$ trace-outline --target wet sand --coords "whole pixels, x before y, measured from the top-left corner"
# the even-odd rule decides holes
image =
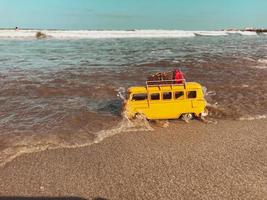
[[[138,132],[122,133],[106,139],[100,143],[83,148],[48,150],[42,152],[22,155],[0,169],[0,196],[48,196],[52,197],[71,196],[92,199],[99,197],[107,199],[266,199],[267,193],[267,126],[266,119],[250,121],[220,121],[216,124],[206,124],[196,121],[187,124],[179,121],[172,121],[168,128],[156,127],[154,132]]]

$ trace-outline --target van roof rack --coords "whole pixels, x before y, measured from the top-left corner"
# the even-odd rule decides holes
[[[175,79],[173,80],[158,80],[146,81],[146,88],[148,89],[150,87],[158,87],[160,89],[161,86],[168,86],[172,87],[175,86],[179,86],[183,85],[185,89],[186,87],[186,80],[184,79]]]

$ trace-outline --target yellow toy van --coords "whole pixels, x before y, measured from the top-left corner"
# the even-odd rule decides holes
[[[127,117],[131,119],[138,115],[144,115],[148,119],[152,120],[161,119],[176,119],[182,117],[186,117],[191,119],[193,116],[197,117],[201,117],[205,111],[206,103],[202,89],[202,87],[199,83],[193,82],[187,82],[183,79],[182,83],[176,83],[176,80],[162,81],[147,81],[146,86],[132,87],[128,88],[128,94],[124,109]]]

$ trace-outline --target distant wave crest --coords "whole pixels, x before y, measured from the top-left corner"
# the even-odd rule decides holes
[[[0,38],[15,38],[13,39],[20,38],[35,38],[37,33],[37,32],[41,32],[50,38],[63,39],[77,39],[90,38],[94,39],[103,38],[170,38],[189,37],[193,37],[195,36],[193,32],[188,31],[170,30],[139,30],[123,31],[125,30],[117,31],[111,31],[105,30],[101,31],[85,30],[74,31],[68,30],[70,31],[64,30],[0,30]]]
[[[8,30],[2,29],[0,32],[0,38],[23,39],[27,39],[36,38],[37,32],[45,34],[46,38],[65,39],[80,39],[87,38],[92,39],[107,38],[182,38],[200,36],[226,36],[230,34],[249,35],[256,35],[256,33],[244,31],[229,32],[225,31],[194,31],[172,30],[128,30],[130,31],[124,30],[101,30],[103,31],[95,30],[37,30]]]

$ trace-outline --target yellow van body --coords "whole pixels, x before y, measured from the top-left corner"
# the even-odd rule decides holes
[[[176,119],[180,117],[185,114],[192,114],[199,118],[204,112],[206,105],[201,85],[195,82],[188,82],[181,84],[172,84],[158,85],[134,87],[130,87],[128,90],[128,97],[125,103],[125,110],[127,118],[133,118],[138,114],[142,114],[148,119]]]

